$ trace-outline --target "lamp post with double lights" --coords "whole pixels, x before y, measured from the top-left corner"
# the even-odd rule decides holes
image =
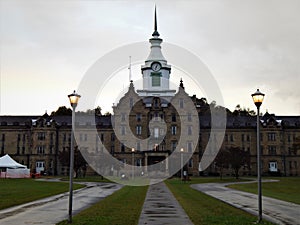
[[[258,88],[257,91],[253,94],[251,95],[255,104],[257,108],[257,170],[258,188],[258,222],[259,224],[262,220],[262,201],[261,174],[261,160],[260,141],[260,120],[259,122],[260,107],[264,99],[265,94],[261,93]]]
[[[180,164],[181,172],[181,180],[183,180],[183,154],[184,150],[182,147],[180,151],[181,161],[181,166]]]
[[[135,150],[136,149],[132,148],[132,179],[134,179],[134,154]]]
[[[69,207],[68,216],[69,214],[68,221],[70,223],[72,223],[72,217],[73,191],[73,176],[74,158],[74,138],[75,120],[75,110],[77,106],[79,99],[81,96],[76,93],[75,90],[74,91],[72,94],[68,95],[69,100],[72,107],[72,122],[71,139],[70,158],[70,162],[69,181]]]

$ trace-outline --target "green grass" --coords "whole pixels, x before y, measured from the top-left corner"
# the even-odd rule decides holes
[[[105,183],[110,182],[108,183],[113,183],[113,181],[109,180],[104,177],[103,177],[96,175],[94,176],[88,176],[76,178],[73,178],[73,182],[98,182]],[[67,176],[65,176],[60,178],[62,179],[60,180],[65,181],[69,181],[69,177]]]
[[[182,206],[194,224],[199,225],[205,225],[218,224],[223,225],[227,224],[229,225],[236,224],[243,225],[252,224],[257,221],[257,217],[253,215],[247,213],[242,210],[236,208],[229,205],[198,191],[191,188],[189,184],[196,183],[221,182],[230,182],[237,181],[234,179],[225,179],[221,180],[218,178],[192,178],[191,182],[184,183],[178,179],[167,180],[166,183],[169,188]],[[266,221],[263,221],[263,224],[273,224]]]
[[[300,204],[300,177],[284,177],[276,178],[272,177],[269,179],[278,180],[280,181],[278,182],[272,182],[268,183],[262,182],[262,195],[265,196],[274,198],[298,204]],[[249,184],[236,184],[228,186],[228,187],[243,191],[257,194],[257,183],[251,183]],[[265,179],[267,178],[262,178]]]
[[[131,225],[138,224],[139,219],[142,208],[147,191],[148,186],[126,186],[111,195],[100,201],[94,205],[87,209],[81,212],[73,217],[73,224],[78,225],[93,225],[97,224],[106,225]],[[62,221],[64,222],[58,223],[61,225],[68,224],[67,221]]]
[[[2,209],[29,202],[39,199],[47,197],[68,191],[69,185],[68,183],[58,182],[52,182],[40,181],[32,179],[0,179],[0,209]],[[74,190],[79,188],[84,186],[82,185],[74,184]]]

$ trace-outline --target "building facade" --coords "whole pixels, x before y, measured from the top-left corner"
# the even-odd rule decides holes
[[[160,165],[160,170],[165,173],[172,171],[172,162],[168,162],[168,157],[177,149],[190,154],[190,158],[184,166],[189,175],[196,176],[200,174],[199,165],[205,150],[211,134],[211,109],[216,106],[207,103],[206,99],[188,95],[185,91],[183,81],[179,80],[178,90],[171,90],[169,84],[171,73],[171,67],[162,53],[161,46],[162,40],[159,36],[155,15],[154,31],[150,40],[150,53],[141,69],[143,80],[143,90],[135,90],[133,81],[131,81],[127,92],[113,108],[113,116],[107,116],[83,113],[77,117],[76,124],[78,130],[76,134],[79,149],[95,154],[103,152],[104,148],[114,157],[120,161],[137,166],[154,165],[165,160],[165,164]],[[71,131],[71,115],[59,115],[49,116],[47,113],[41,116],[0,116],[0,156],[8,154],[18,162],[27,166],[34,172],[44,172],[51,175],[67,175],[69,168],[62,160],[60,153],[70,151]],[[267,113],[261,117],[260,130],[263,174],[274,174],[288,176],[296,176],[300,174],[300,116],[277,116]],[[256,175],[257,168],[256,131],[256,116],[239,113],[232,113],[224,108],[220,108],[227,111],[226,129],[222,148],[238,147],[249,154],[249,163],[244,165],[240,171],[240,175]],[[214,161],[204,172],[214,174],[218,173],[218,169]],[[233,175],[229,166],[225,174]],[[91,131],[95,126],[97,134]],[[143,171],[144,174],[152,171]]]

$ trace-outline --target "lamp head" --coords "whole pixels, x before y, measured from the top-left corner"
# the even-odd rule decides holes
[[[265,94],[264,94],[257,89],[257,91],[251,95],[253,99],[254,103],[257,107],[258,108],[260,107],[263,101]]]
[[[79,99],[81,96],[75,92],[75,89],[74,92],[72,94],[68,95],[68,97],[70,101],[70,103],[72,107],[76,107],[78,103]]]

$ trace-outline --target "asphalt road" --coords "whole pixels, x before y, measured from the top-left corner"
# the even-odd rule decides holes
[[[47,198],[14,207],[3,210],[0,211],[0,225],[30,225],[34,224],[51,225],[55,224],[68,218],[68,208],[69,196],[68,192],[63,194],[57,195]],[[74,191],[73,198],[73,215],[97,202],[102,199],[106,197],[122,187],[122,185],[109,183],[100,183],[86,182],[87,187]]]
[[[228,188],[226,186],[234,183],[209,183],[205,184],[195,184],[191,185],[191,187],[213,197],[218,199],[231,205],[246,211],[254,215],[258,215],[258,202],[257,195],[249,193]],[[267,197],[263,197],[262,202],[263,218],[272,222],[276,224],[293,225],[300,225],[300,205],[279,200]]]

